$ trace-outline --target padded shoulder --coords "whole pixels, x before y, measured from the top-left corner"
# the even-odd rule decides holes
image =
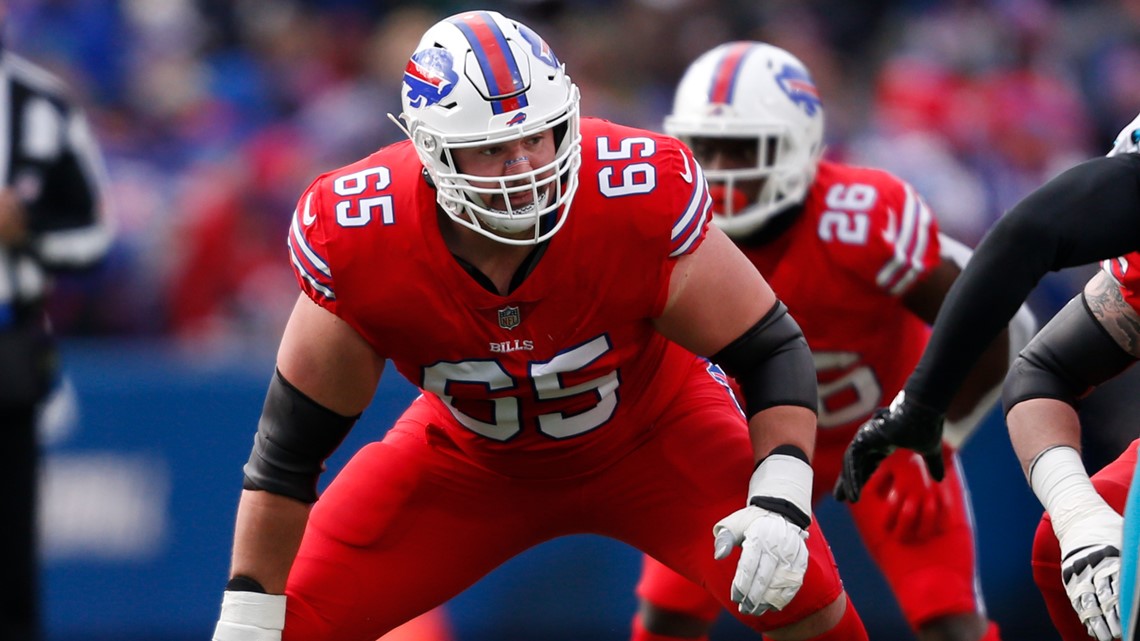
[[[602,120],[583,119],[582,199],[586,206],[606,211],[604,225],[643,238],[645,242],[662,243],[669,257],[675,258],[693,252],[703,241],[711,219],[711,200],[702,170],[689,149],[677,139],[650,131],[617,125]]]
[[[940,246],[937,222],[933,213],[913,187],[901,179],[885,171],[823,162],[808,198],[808,211],[814,214],[817,234],[836,264],[893,296],[902,296],[940,262]]]

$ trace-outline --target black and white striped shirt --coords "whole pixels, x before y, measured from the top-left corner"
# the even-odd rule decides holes
[[[71,101],[62,82],[48,72],[10,52],[2,51],[0,55],[0,181],[0,188],[13,188],[26,206],[30,242],[21,247],[0,247],[0,328],[42,305],[52,271],[91,267],[106,254],[113,236],[104,216],[105,169],[100,151],[82,111]]]

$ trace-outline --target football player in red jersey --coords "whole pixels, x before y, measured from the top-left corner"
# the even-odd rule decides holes
[[[1032,563],[1033,577],[1043,596],[1052,621],[1065,641],[1094,638],[1103,641],[1122,637],[1120,597],[1126,593],[1119,584],[1125,504],[1137,464],[1137,440],[1089,479],[1080,455],[1081,426],[1075,405],[1094,387],[1132,366],[1140,355],[1140,251],[1102,262],[1102,270],[1046,325],[1010,370],[1003,396],[1011,441],[1032,488],[1046,509],[1034,535]]]
[[[752,264],[709,221],[711,201],[702,170],[683,144],[667,136],[579,116],[578,91],[547,44],[529,28],[492,11],[472,11],[447,18],[426,31],[404,72],[402,124],[410,139],[317,178],[300,197],[287,242],[302,292],[286,327],[249,460],[238,510],[231,570],[214,641],[370,641],[452,597],[513,556],[544,541],[575,533],[600,534],[628,543],[709,589],[747,625],[780,640],[868,638],[844,591],[827,543],[810,515],[817,390],[809,351],[801,331]],[[360,449],[317,501],[316,482],[324,461],[370,402],[386,360],[423,391],[381,441]],[[745,415],[738,409],[712,362],[734,375],[743,392]]]
[[[843,451],[860,424],[885,400],[895,394],[920,356],[941,301],[970,250],[940,234],[933,214],[912,187],[888,172],[822,160],[824,117],[821,101],[806,67],[787,51],[761,42],[732,42],[716,47],[693,62],[680,82],[665,130],[689,144],[705,171],[714,200],[714,223],[729,235],[757,267],[800,324],[812,350],[819,383],[819,405],[813,500],[827,495],[839,474]],[[997,626],[987,620],[976,573],[973,531],[967,494],[954,451],[993,404],[1011,352],[1004,334],[975,373],[968,390],[956,398],[954,442],[942,448],[950,470],[946,482],[934,484],[916,455],[907,451],[888,459],[864,501],[852,508],[852,516],[869,552],[886,577],[907,620],[920,639],[968,640],[999,639]],[[704,591],[647,557],[638,590],[641,606],[632,626],[634,641],[706,637],[720,606]],[[1027,310],[1019,319],[1014,343],[1024,344],[1033,327]]]
[[[1121,131],[1108,155],[1081,163],[1056,176],[1020,201],[989,230],[946,301],[922,357],[894,402],[862,425],[845,453],[843,470],[834,492],[840,500],[859,501],[867,482],[885,457],[900,449],[921,453],[935,478],[942,472],[938,459],[929,455],[941,438],[947,398],[955,392],[982,349],[1046,273],[1103,259],[1102,270],[1035,336],[1010,369],[1002,394],[1011,441],[1030,485],[1046,510],[1033,544],[1033,573],[1054,625],[1065,640],[1135,638],[1137,528],[1130,524],[1140,495],[1129,490],[1135,478],[1137,442],[1089,479],[1080,457],[1080,425],[1075,408],[1092,389],[1132,366],[1140,355],[1140,276],[1136,269],[1140,245],[1140,120],[1139,116]]]

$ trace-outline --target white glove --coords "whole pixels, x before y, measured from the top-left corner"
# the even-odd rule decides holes
[[[781,610],[793,599],[802,584],[808,562],[806,527],[810,524],[810,506],[812,471],[810,465],[794,456],[774,454],[767,457],[753,474],[749,487],[749,505],[721,520],[713,528],[715,540],[715,559],[727,558],[734,546],[742,546],[742,551],[732,584],[731,599],[738,604],[741,613],[759,616],[770,609]]]
[[[224,595],[219,619],[211,641],[281,641],[286,611],[286,595],[274,595],[243,591],[227,590]]]
[[[1119,610],[1119,597],[1118,588],[1120,569],[1120,550],[1112,545],[1100,544],[1082,548],[1063,556],[1062,575],[1067,594],[1074,608],[1085,625],[1089,635],[1100,641],[1108,641],[1121,638],[1122,632]]]
[[[1030,484],[1049,514],[1061,548],[1062,578],[1068,598],[1090,635],[1100,641],[1109,641],[1122,636],[1118,589],[1123,520],[1095,491],[1075,450],[1070,447],[1060,446],[1045,450],[1036,457],[1029,470]]]
[[[739,605],[739,612],[758,616],[771,608],[780,610],[790,602],[801,586],[807,568],[808,554],[805,542],[808,535],[806,531],[791,523],[782,516],[759,507],[748,506],[724,518],[714,526],[716,551],[714,557],[719,560],[727,557],[734,546],[741,545],[742,551],[732,585],[731,599]]]

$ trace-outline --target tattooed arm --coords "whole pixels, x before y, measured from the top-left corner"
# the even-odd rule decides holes
[[[1100,271],[1085,285],[1084,294],[1089,310],[1104,329],[1122,349],[1133,357],[1140,358],[1140,314],[1124,298],[1117,283],[1104,272]]]
[[[1124,298],[1118,284],[1103,270],[1090,280],[1083,291],[1065,306],[1024,349],[1010,369],[1002,392],[1012,444],[1027,474],[1033,462],[1042,451],[1058,446],[1068,446],[1079,452],[1080,430],[1076,408],[1080,400],[1098,385],[1120,374],[1140,357],[1140,315]]]
[[[1122,518],[1099,495],[1089,479],[1080,456],[1081,429],[1076,408],[1079,399],[1100,384],[1121,373],[1136,361],[1140,335],[1140,316],[1123,297],[1120,286],[1106,272],[1099,272],[1041,331],[1020,354],[1007,377],[1003,394],[1011,440],[1032,490],[1046,510],[1060,546],[1062,578],[1068,599],[1091,636],[1105,641],[1122,636],[1115,584],[1120,568]]]

